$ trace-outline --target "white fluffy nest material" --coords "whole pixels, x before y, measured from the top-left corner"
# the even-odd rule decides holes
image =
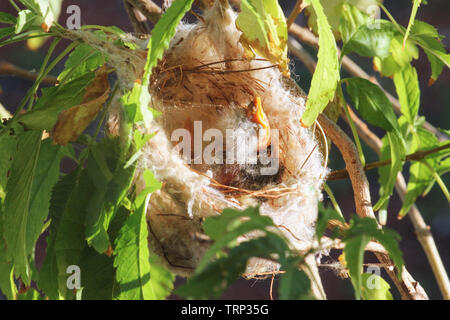
[[[203,20],[195,24],[181,24],[164,57],[153,73],[149,90],[152,97],[152,107],[163,114],[154,119],[150,131],[155,134],[143,149],[144,153],[139,160],[136,181],[138,190],[143,187],[141,176],[145,169],[151,170],[157,179],[163,182],[163,188],[151,195],[147,213],[150,237],[149,242],[151,250],[160,255],[168,268],[180,275],[187,276],[191,274],[210,244],[202,232],[202,221],[206,217],[219,215],[224,208],[244,209],[250,206],[260,205],[260,213],[271,217],[281,233],[287,238],[294,249],[304,251],[310,247],[313,238],[321,185],[324,174],[323,157],[312,129],[303,128],[299,123],[305,107],[305,100],[287,85],[280,71],[263,59],[246,60],[244,50],[238,41],[242,33],[235,26],[236,13],[230,8],[224,9],[218,3],[203,14]],[[193,121],[202,121],[203,133],[207,128],[246,130],[257,125],[248,121],[243,111],[256,96],[260,96],[271,130],[279,129],[279,143],[280,171],[273,177],[260,177],[255,172],[259,165],[188,165],[171,140],[172,131],[178,128],[192,129]],[[110,62],[117,68],[122,86],[131,87],[138,73],[135,69],[143,66],[143,59],[134,56],[133,64],[128,64],[129,58],[120,54]],[[277,265],[266,260],[254,259],[248,264],[247,275],[256,275],[277,270]],[[115,132],[121,111],[117,108],[110,113],[109,126]],[[248,235],[243,241],[255,235]]]

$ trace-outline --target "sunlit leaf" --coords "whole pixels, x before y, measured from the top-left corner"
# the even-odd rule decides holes
[[[390,55],[383,59],[376,57],[374,59],[374,68],[382,74],[387,77],[391,77],[397,72],[410,65],[411,61],[419,57],[419,52],[417,46],[409,38],[406,42],[406,45],[404,49],[402,43],[403,39],[401,34],[397,33],[391,40],[390,50]]]
[[[344,44],[341,54],[346,55],[352,52],[355,52],[362,56],[385,58],[390,54],[390,47],[391,39],[394,34],[394,28],[390,22],[382,20],[378,20],[376,28],[371,24],[365,24],[360,26]]]
[[[420,104],[420,90],[418,78],[416,70],[413,66],[407,66],[400,71],[395,73],[393,78],[399,100],[401,107],[401,111],[407,120],[410,125],[414,126],[416,121]]]
[[[86,92],[86,88],[90,85],[94,78],[94,73],[88,73],[80,77],[70,81],[65,84],[60,86],[42,89],[43,94],[32,110],[18,117],[17,119],[26,129],[37,130],[44,130],[51,131],[58,119],[58,114],[62,111],[66,110],[74,106],[82,104],[83,98]]]
[[[433,181],[434,179],[430,170],[422,163],[413,161],[410,168],[406,195],[401,209],[399,213],[399,217],[405,216],[418,197],[422,195],[422,194]],[[417,128],[417,132],[413,137],[413,142],[410,149],[410,152],[414,152],[418,150],[423,150],[432,149],[439,146],[439,142],[433,133],[421,128]],[[424,160],[432,167],[438,167],[439,157],[429,157]]]
[[[345,10],[350,6],[354,7],[364,15],[373,16],[377,12],[378,8],[377,4],[377,0],[320,0],[320,2],[324,8],[324,12],[327,17],[336,39],[340,40],[340,27],[341,19],[345,14]],[[312,8],[308,7],[305,12],[309,15],[308,24],[317,35],[318,31],[317,14]]]
[[[241,11],[236,21],[236,26],[243,33],[240,39],[241,44],[246,48],[249,56],[253,55],[252,50],[258,54],[266,58],[275,64],[278,64],[280,69],[285,75],[289,75],[287,51],[287,39],[288,37],[286,21],[283,12],[281,8],[276,0],[243,0],[240,5]]]
[[[364,254],[364,250],[369,241],[375,240],[381,243],[388,252],[398,270],[398,275],[400,279],[404,263],[401,251],[398,244],[400,237],[397,233],[392,230],[386,229],[379,229],[375,219],[369,218],[361,218],[355,215],[350,222],[350,228],[347,230],[344,238],[345,246],[344,250],[346,263],[355,291],[356,298],[360,300],[362,287],[362,271]]]
[[[362,282],[361,295],[364,300],[393,300],[393,297],[390,291],[390,285],[381,277],[375,274],[363,273],[362,276]]]
[[[442,71],[445,64],[448,68],[450,64],[450,55],[446,53],[446,50],[442,42],[443,37],[438,34],[437,30],[433,26],[422,21],[416,20],[413,25],[411,29],[410,37],[423,47],[426,54],[431,65],[432,71],[431,77],[429,83],[432,84],[438,78]]]
[[[347,85],[347,90],[357,110],[361,115],[364,120],[375,126],[380,127],[389,132],[393,131],[397,132],[400,137],[401,135],[399,125],[391,103],[382,90],[376,85],[365,79],[359,78],[349,78],[344,80]]]
[[[307,127],[313,124],[320,113],[325,109],[328,104],[334,97],[337,86],[340,79],[337,49],[335,39],[329,25],[319,0],[311,0],[312,6],[317,15],[318,19],[319,44],[318,61],[316,69],[313,76],[309,93],[306,105],[306,110],[302,117],[302,124]]]
[[[383,139],[383,143],[381,160],[391,159],[391,165],[382,167],[379,169],[380,197],[379,201],[373,206],[374,210],[379,210],[391,197],[396,181],[398,173],[401,172],[406,154],[405,146],[402,138],[393,132],[388,132]]]
[[[64,80],[71,80],[93,71],[104,65],[109,58],[101,52],[93,48],[86,44],[79,44],[68,57],[65,63],[64,69],[58,77],[59,81]]]
[[[141,300],[156,299],[164,299],[170,292],[172,288],[173,276],[166,270],[155,262],[155,259],[151,258],[148,247],[148,232],[146,219],[147,205],[147,195],[156,190],[161,186],[157,180],[152,176],[148,176],[146,180],[146,188],[136,200],[136,210],[129,216],[120,230],[115,242],[114,255],[115,253],[114,265],[117,269],[116,278],[120,286],[120,292],[119,299]]]

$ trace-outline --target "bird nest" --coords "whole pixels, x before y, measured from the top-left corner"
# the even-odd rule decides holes
[[[148,130],[153,136],[142,149],[143,153],[138,162],[135,181],[137,191],[144,189],[143,172],[150,169],[164,185],[150,196],[147,213],[150,249],[161,257],[165,266],[179,275],[190,276],[211,243],[203,234],[202,223],[206,217],[220,215],[224,208],[243,209],[259,205],[261,214],[272,217],[278,233],[285,235],[293,249],[303,252],[309,248],[313,240],[318,207],[321,195],[320,189],[325,173],[323,157],[315,129],[302,127],[300,121],[305,108],[305,97],[292,87],[276,66],[259,57],[249,60],[239,40],[241,33],[235,26],[236,13],[230,8],[224,9],[218,3],[205,12],[197,24],[179,24],[176,33],[162,59],[152,73],[149,89],[152,98],[150,106],[162,114],[154,118]],[[142,54],[118,51],[111,44],[105,43],[85,32],[73,31],[74,36],[107,53],[117,72],[120,86],[128,90],[141,75],[146,60]],[[246,274],[251,277],[278,271],[278,264],[266,260],[252,259],[248,264]],[[108,123],[110,134],[120,134],[122,108],[118,103],[111,110]],[[257,235],[249,234],[239,240],[244,241]],[[205,159],[204,154],[211,154],[210,159]]]

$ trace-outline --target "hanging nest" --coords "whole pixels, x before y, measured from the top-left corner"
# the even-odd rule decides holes
[[[241,33],[235,26],[236,13],[232,9],[217,2],[212,8],[206,11],[197,24],[180,24],[168,50],[153,72],[149,89],[152,99],[151,106],[162,114],[154,119],[149,130],[154,135],[143,148],[136,173],[135,182],[138,191],[144,189],[143,172],[150,169],[164,186],[150,196],[147,213],[150,249],[161,257],[167,268],[181,276],[190,276],[210,245],[202,230],[202,223],[206,217],[220,215],[224,208],[242,209],[259,205],[261,214],[272,217],[278,232],[288,239],[293,250],[305,252],[312,244],[321,192],[320,188],[325,174],[324,161],[314,129],[301,127],[300,120],[305,108],[305,98],[292,88],[277,67],[259,57],[249,61],[239,41]],[[173,133],[182,128],[193,136],[199,133],[202,137],[211,128],[236,141],[251,141],[250,132],[258,132],[255,144],[259,155],[263,151],[279,160],[276,171],[270,174],[260,174],[268,166],[257,159],[255,163],[200,163],[193,152],[187,155],[180,152],[179,141],[173,139]],[[135,53],[110,53],[115,48],[86,33],[73,32],[78,37],[110,55],[110,63],[116,68],[122,89],[129,89],[142,74],[146,56]],[[279,265],[271,261],[256,258],[249,261],[245,275],[250,278],[278,271]],[[122,108],[118,103],[111,110],[108,123],[110,134],[120,134]],[[238,151],[239,145],[228,144],[224,141],[218,156],[224,159]],[[309,263],[317,277],[317,266],[310,258]],[[249,234],[239,240],[245,241],[257,235]],[[201,140],[203,150],[211,143]],[[201,130],[195,127],[201,121]]]

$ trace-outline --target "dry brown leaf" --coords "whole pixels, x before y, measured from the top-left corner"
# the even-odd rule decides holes
[[[104,66],[96,71],[94,81],[87,87],[86,92],[83,98],[83,103],[61,112],[58,117],[58,120],[53,129],[52,137],[55,144],[66,145],[70,142],[76,141],[78,138],[94,119],[108,98],[110,90],[108,79],[108,75],[106,66]]]

